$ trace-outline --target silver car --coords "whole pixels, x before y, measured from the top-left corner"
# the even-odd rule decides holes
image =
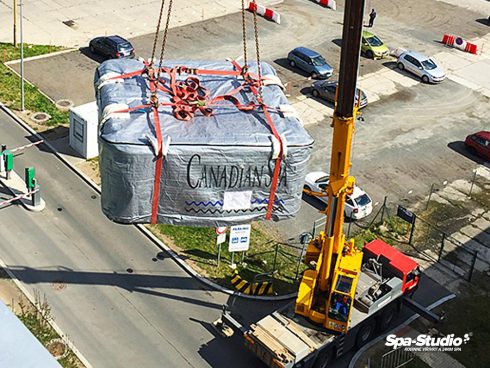
[[[336,93],[338,82],[334,81],[315,81],[312,85],[312,95],[317,98],[322,98],[330,102],[334,103],[335,101]],[[368,102],[366,94],[358,88],[356,89],[355,104],[359,104],[360,109],[364,108]],[[359,98],[359,94],[361,98],[360,102],[358,102]]]
[[[428,82],[437,83],[442,82],[446,77],[444,72],[433,60],[426,56],[420,53],[413,51],[408,51],[401,54],[398,58],[397,64],[398,68],[402,70],[406,70],[421,78],[424,83],[430,83]]]

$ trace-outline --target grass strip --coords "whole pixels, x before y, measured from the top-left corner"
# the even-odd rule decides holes
[[[4,64],[5,62],[20,59],[20,47],[15,48],[12,44],[0,43],[0,56],[4,62],[0,64],[0,101],[13,110],[21,110],[21,78]],[[52,127],[68,123],[69,113],[59,111],[49,98],[42,94],[37,87],[25,82],[24,87],[24,101],[25,109],[34,112],[43,112],[49,114],[52,118],[45,124]],[[62,50],[62,47],[43,45],[38,45],[24,44],[24,56],[25,58]]]

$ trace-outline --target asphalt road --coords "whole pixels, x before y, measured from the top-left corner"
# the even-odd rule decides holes
[[[284,302],[251,302],[207,289],[197,280],[189,276],[134,227],[118,225],[107,220],[100,211],[98,194],[42,145],[14,157],[17,169],[34,164],[47,208],[41,213],[30,212],[15,204],[0,209],[0,254],[7,267],[31,293],[38,292],[47,298],[55,322],[94,367],[159,367],[164,360],[166,367],[241,367],[262,367],[261,363],[243,348],[241,338],[224,339],[216,337],[210,323],[218,317],[223,303],[227,303],[242,323],[249,324],[284,304]],[[0,134],[3,144],[13,147],[27,143],[29,135],[1,111],[0,116]],[[425,278],[415,298],[426,306],[448,293],[446,289]],[[334,363],[333,368],[346,367],[353,351]],[[406,309],[400,316],[397,323],[407,318],[412,313]]]
[[[239,339],[227,340],[216,339],[208,324],[219,315],[221,304],[233,302],[246,322],[277,307],[270,304],[258,305],[237,300],[229,301],[226,295],[205,289],[166,257],[155,257],[160,251],[133,227],[113,224],[101,214],[97,195],[59,161],[40,147],[15,158],[20,168],[35,163],[40,184],[49,183],[43,194],[48,206],[44,213],[33,214],[15,205],[0,209],[0,250],[2,259],[30,290],[36,289],[47,296],[55,320],[81,351],[96,367],[129,366],[148,367],[161,366],[162,356],[168,367],[224,367],[230,365],[230,355],[236,367],[260,366],[242,347]],[[352,172],[377,203],[387,194],[392,203],[411,203],[427,195],[432,183],[469,177],[475,163],[462,154],[461,141],[468,133],[485,128],[490,106],[487,98],[450,80],[435,86],[418,85],[398,92],[367,107],[365,113],[366,122],[357,125]],[[277,67],[282,80],[293,84],[292,99],[309,92],[307,78],[284,64],[284,57],[290,49],[302,45],[317,49],[338,69],[339,48],[343,3],[339,1],[337,13],[327,10],[310,1],[287,0],[276,8],[284,14],[281,27],[260,18],[262,59]],[[446,32],[457,30],[469,38],[486,34],[488,27],[476,21],[482,15],[433,0],[408,4],[400,0],[376,2],[378,17],[373,31],[392,47],[415,48],[430,54],[440,51],[442,46],[436,42]],[[227,56],[236,57],[242,53],[239,13],[172,30],[165,56],[170,59],[222,59]],[[78,51],[26,63],[26,77],[54,99],[69,98],[78,104],[94,100],[92,78],[98,62]],[[326,122],[307,127],[317,143],[310,164],[310,170],[327,170],[331,131]],[[312,221],[320,216],[314,207],[304,203],[300,214],[295,220],[278,223],[276,228],[290,237],[310,228]],[[0,142],[14,146],[24,144],[26,133],[0,115]],[[140,55],[149,57],[153,35],[132,39]],[[368,60],[362,58],[360,73],[365,74],[388,67],[385,62]],[[437,286],[431,284],[421,298],[428,303],[438,292]],[[345,360],[339,360],[335,367],[345,366]],[[254,43],[249,41],[249,51],[253,54]]]
[[[419,85],[409,88],[398,87],[397,93],[374,103],[364,109],[365,122],[357,124],[352,161],[352,171],[361,187],[369,193],[379,207],[386,195],[394,208],[399,202],[408,207],[428,195],[432,183],[469,176],[475,163],[461,155],[461,142],[467,134],[485,127],[484,116],[488,116],[489,105],[486,98],[459,84],[448,80],[440,85]],[[259,17],[261,59],[270,63],[276,68],[283,82],[291,85],[291,103],[303,95],[309,95],[311,82],[297,70],[291,70],[284,59],[288,51],[300,45],[308,46],[322,53],[338,73],[343,2],[338,2],[338,11],[320,8],[314,1],[287,0],[275,7],[282,15],[281,26]],[[392,48],[401,47],[416,49],[430,55],[442,51],[444,46],[437,42],[445,31],[455,29],[469,38],[486,34],[489,28],[477,20],[482,16],[473,11],[433,0],[422,3],[409,3],[396,0],[376,2],[378,17],[372,30]],[[173,29],[169,32],[165,55],[166,59],[221,59],[242,55],[241,14],[237,13]],[[27,78],[54,99],[70,98],[77,104],[94,100],[92,81],[95,68],[101,60],[83,49],[79,51],[27,62],[25,67]],[[306,198],[299,215],[293,220],[269,225],[290,239],[311,228],[314,220],[321,218],[322,202]],[[307,129],[316,142],[309,166],[310,170],[328,171],[332,133],[327,120],[322,123],[308,125]],[[368,60],[362,56],[360,66],[361,75],[393,67],[393,62],[386,60]],[[150,57],[153,43],[153,34],[132,39],[138,54],[144,57]],[[249,60],[255,58],[255,45],[253,41],[251,18],[249,16],[248,49]],[[58,70],[64,70],[61,78]]]
[[[166,367],[229,367],[231,356],[236,367],[255,367],[254,358],[242,348],[240,341],[215,339],[209,324],[219,316],[222,304],[226,303],[241,311],[243,321],[253,320],[277,307],[280,303],[252,303],[234,299],[223,293],[208,290],[197,280],[192,278],[163,253],[136,228],[112,223],[101,212],[98,194],[42,145],[15,156],[15,167],[22,172],[24,167],[33,165],[47,205],[42,213],[29,212],[19,205],[11,205],[0,209],[0,258],[33,295],[35,290],[46,297],[55,321],[94,367],[161,367],[164,360]],[[0,111],[0,136],[3,144],[13,147],[27,144],[29,135],[7,116]],[[9,198],[3,192],[0,198]]]
[[[47,208],[41,213],[30,212],[15,204],[0,209],[0,254],[7,267],[31,293],[38,292],[47,298],[55,322],[94,367],[173,367],[229,367],[262,367],[261,363],[243,348],[241,338],[224,339],[217,337],[209,324],[219,316],[222,303],[228,304],[242,323],[249,324],[285,303],[251,302],[206,289],[199,281],[190,277],[133,226],[117,225],[107,220],[100,211],[98,194],[42,145],[14,157],[17,169],[34,164]],[[4,113],[0,111],[0,134],[3,144],[13,147],[27,143],[30,136]],[[447,290],[425,278],[416,296],[419,301],[427,305],[447,294]],[[332,365],[338,368],[347,366],[351,352]],[[398,321],[402,321],[411,313],[405,310]],[[3,191],[0,197],[9,197]]]
[[[299,46],[307,46],[321,53],[334,68],[334,80],[338,72],[340,55],[344,0],[337,2],[337,11],[323,8],[313,1],[299,0],[287,0],[273,8],[282,15],[281,26],[258,17],[261,60],[271,63],[277,70],[282,81],[290,83],[292,99],[304,93],[310,93],[308,88],[311,83],[302,72],[297,69],[291,70],[286,61],[287,53],[292,49]],[[488,33],[488,26],[477,21],[482,15],[467,9],[458,8],[440,1],[428,0],[421,3],[413,2],[409,4],[401,0],[383,1],[376,2],[378,16],[374,27],[368,30],[375,33],[391,48],[404,47],[424,52],[429,55],[441,51],[442,46],[439,42],[443,34],[457,30],[468,39]],[[193,60],[222,60],[228,57],[236,58],[243,54],[241,26],[241,13],[233,14],[171,29],[168,34],[167,44],[164,55],[164,59]],[[55,100],[67,98],[73,100],[76,105],[94,100],[93,81],[94,71],[101,59],[82,47],[79,51],[54,56],[25,63],[25,74],[27,78]],[[131,38],[138,56],[149,58],[152,50],[154,34]],[[253,37],[252,16],[247,12],[247,52],[249,60],[255,59],[255,45]],[[385,68],[382,61],[374,61],[361,57],[360,76]],[[15,69],[19,70],[19,65],[14,65]]]

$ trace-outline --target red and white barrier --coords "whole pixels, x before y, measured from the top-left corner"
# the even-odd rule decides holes
[[[336,1],[334,0],[314,0],[321,5],[333,9],[331,10],[336,10]]]
[[[44,142],[44,140],[39,140],[39,141],[29,144],[15,148],[10,150],[10,152],[14,153],[18,151],[38,145]]]
[[[39,189],[35,189],[35,190],[22,194],[21,194],[9,199],[2,202],[0,202],[0,206],[1,206],[12,203],[13,202],[17,200],[25,198],[39,191]]]
[[[266,19],[274,22],[278,24],[280,24],[280,14],[269,8],[267,8],[252,1],[250,1],[249,5],[248,10],[252,12],[256,12],[257,14],[262,16]]]
[[[459,49],[463,51],[468,52],[472,54],[477,54],[477,45],[469,42],[461,38],[462,37],[446,34],[444,34],[442,41],[445,45],[451,46]]]

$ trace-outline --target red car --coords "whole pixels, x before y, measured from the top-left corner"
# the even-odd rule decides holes
[[[466,147],[470,153],[477,155],[489,161],[490,161],[490,131],[481,131],[467,136],[464,143]]]

